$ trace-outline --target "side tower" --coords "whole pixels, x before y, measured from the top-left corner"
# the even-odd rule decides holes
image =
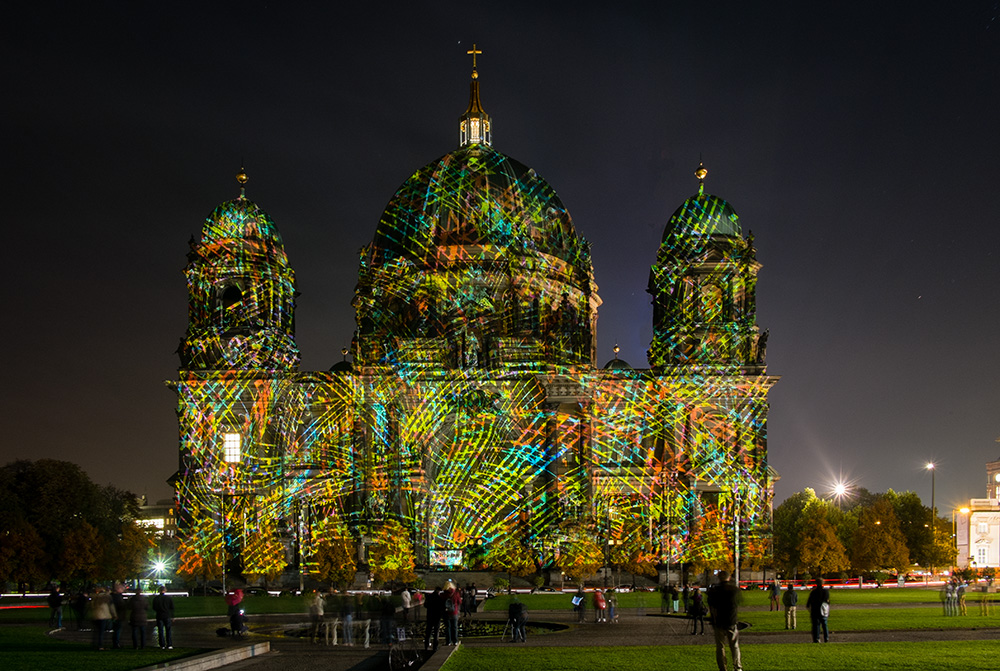
[[[767,394],[778,378],[766,374],[766,332],[760,335],[756,322],[755,288],[759,269],[752,235],[743,238],[738,216],[727,201],[704,192],[706,170],[702,164],[696,172],[700,189],[677,209],[668,221],[650,276],[648,292],[653,296],[653,339],[648,354],[656,385],[661,389],[656,409],[657,448],[663,468],[656,481],[668,506],[660,513],[682,523],[675,530],[668,521],[667,548],[677,548],[678,559],[702,566],[739,565],[754,557],[762,559],[769,551],[771,501],[776,474],[767,466]]]
[[[300,355],[294,339],[294,275],[273,220],[245,195],[246,173],[239,174],[240,197],[217,206],[203,224],[199,241],[192,240],[185,271],[189,297],[189,325],[178,351],[181,360],[177,381],[168,383],[177,393],[180,430],[180,464],[175,480],[183,571],[205,577],[241,574],[252,576],[277,574],[288,563],[277,533],[288,504],[283,494],[282,455],[294,423],[286,419],[285,403],[290,377],[297,369]]]

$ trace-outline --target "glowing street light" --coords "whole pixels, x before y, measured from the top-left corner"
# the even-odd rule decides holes
[[[932,479],[932,501],[931,510],[932,514],[931,521],[931,553],[932,558],[931,565],[931,575],[933,578],[934,572],[933,558],[935,550],[935,529],[936,525],[935,488],[935,476],[936,466],[934,462],[928,462],[925,468],[930,471]]]
[[[838,481],[833,484],[831,491],[832,496],[836,501],[838,505],[838,511],[842,509],[842,500],[849,495],[849,487],[843,481]]]

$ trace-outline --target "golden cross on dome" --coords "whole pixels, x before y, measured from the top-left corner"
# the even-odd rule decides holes
[[[476,71],[476,56],[482,54],[483,52],[477,49],[476,45],[474,42],[472,50],[467,51],[467,54],[473,56],[473,70]]]

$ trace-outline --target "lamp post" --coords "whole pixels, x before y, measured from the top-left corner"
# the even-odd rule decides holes
[[[935,490],[935,465],[933,461],[926,464],[926,469],[930,471],[932,479],[931,524],[931,577],[933,580],[934,574],[934,555],[936,550],[935,545],[936,536],[935,529],[936,525]]]

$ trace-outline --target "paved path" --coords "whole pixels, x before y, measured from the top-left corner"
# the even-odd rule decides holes
[[[174,640],[178,647],[218,648],[266,639],[271,641],[271,653],[224,667],[229,670],[266,671],[304,671],[321,668],[333,671],[363,671],[388,668],[388,649],[374,643],[371,648],[310,644],[308,639],[284,635],[285,631],[306,625],[306,617],[299,615],[265,615],[254,617],[250,623],[252,634],[245,639],[219,638],[214,631],[225,624],[225,617],[176,619],[174,626]],[[496,637],[463,639],[462,645],[470,647],[490,647],[518,645],[527,647],[677,645],[714,645],[711,626],[707,626],[705,635],[692,636],[689,632],[690,621],[679,617],[650,614],[623,613],[618,624],[577,623],[575,614],[570,611],[532,611],[529,619],[567,624],[569,629],[551,633],[531,635],[525,644],[501,641]],[[979,618],[969,615],[969,626],[976,629],[837,632],[835,626],[830,637],[835,642],[958,640],[1000,640],[1000,627],[977,627]],[[742,645],[801,643],[810,642],[807,616],[796,632],[741,632]],[[479,619],[504,621],[501,613],[479,613]],[[59,635],[69,638],[88,637],[87,633],[66,632]]]

